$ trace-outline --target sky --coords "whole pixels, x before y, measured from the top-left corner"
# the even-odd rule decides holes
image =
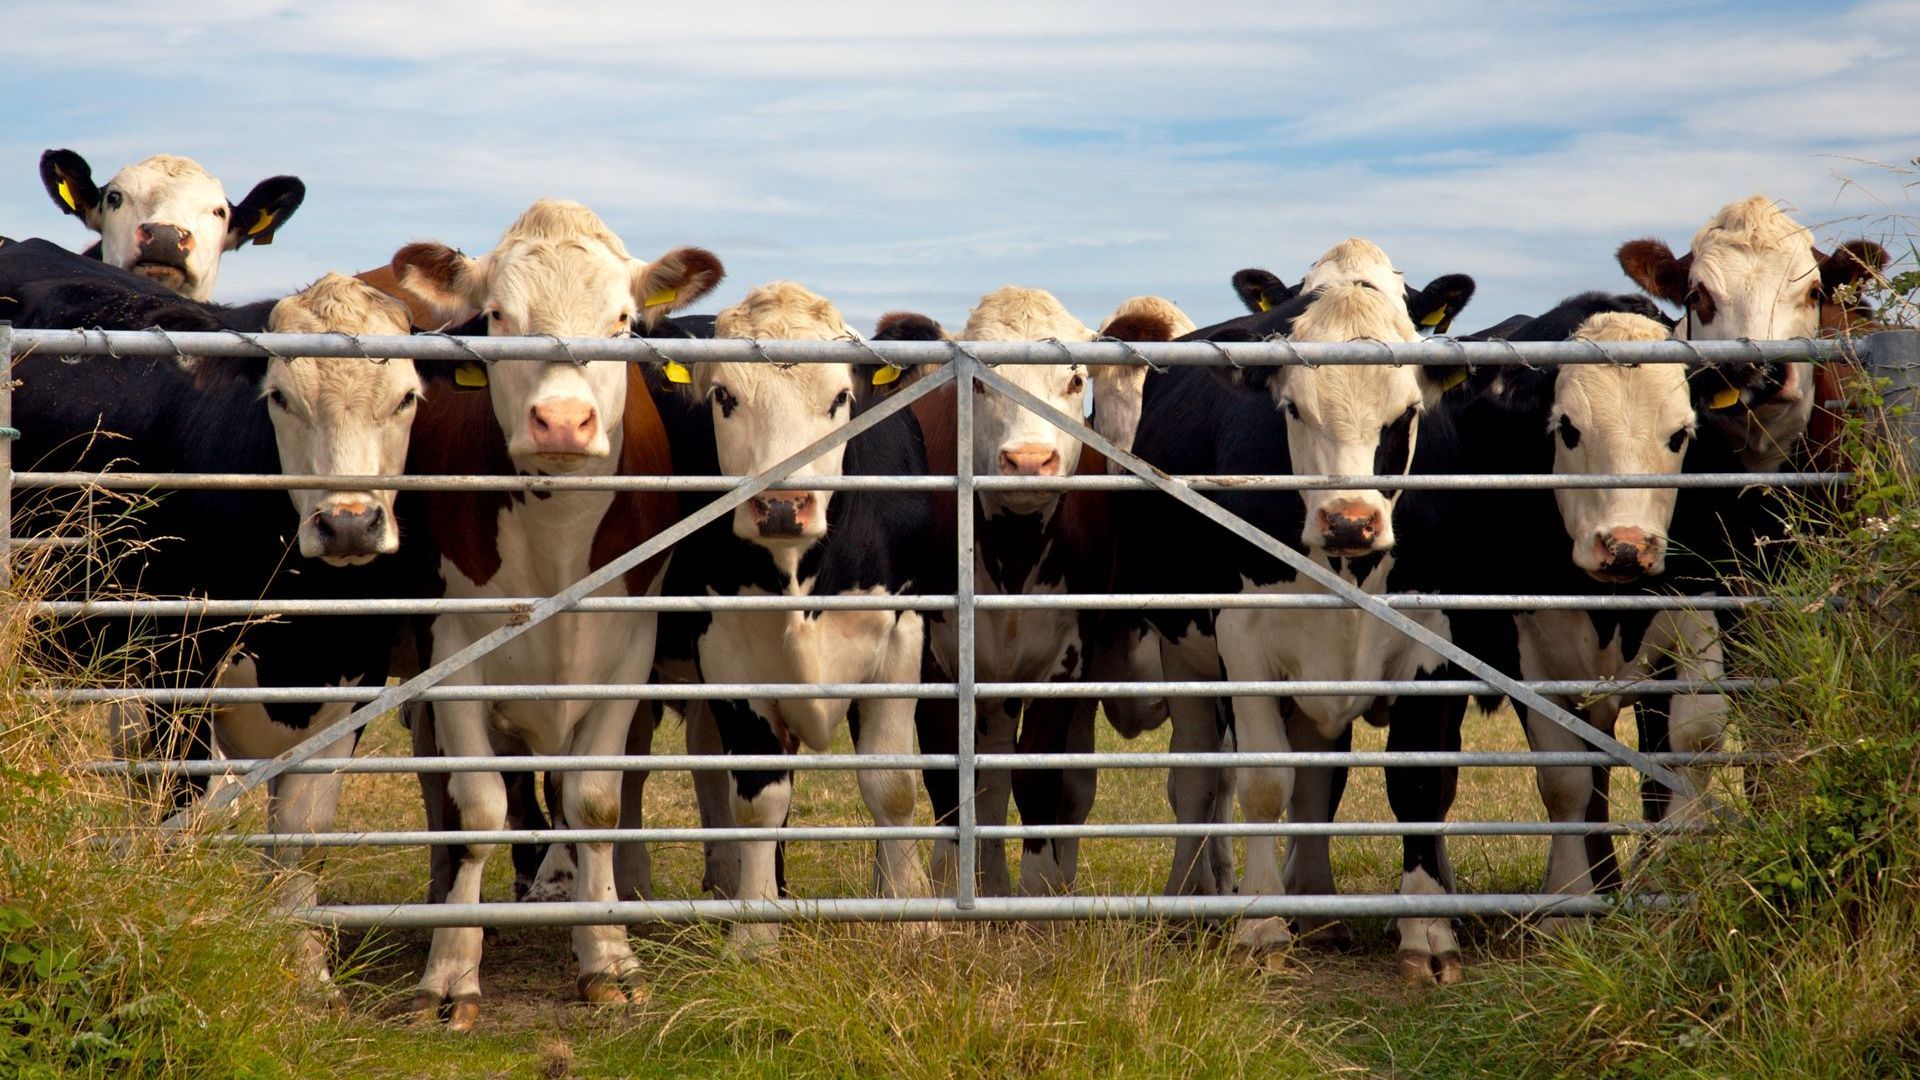
[[[717,310],[757,283],[791,278],[834,300],[858,328],[890,309],[919,310],[957,328],[979,295],[1008,283],[1049,288],[1090,325],[1130,295],[1162,294],[1203,324],[1240,313],[1229,275],[1259,265],[1295,282],[1318,254],[1351,234],[1375,240],[1416,285],[1449,271],[1473,274],[1480,291],[1455,330],[1472,330],[1587,288],[1631,289],[1611,255],[1624,239],[1658,235],[1679,249],[1720,205],[1760,192],[1781,200],[1825,240],[1863,235],[1904,246],[1920,213],[1920,3],[1628,2],[1564,4],[1454,3],[698,3],[661,6],[364,0],[0,3],[9,55],[0,69],[0,234],[85,246],[92,235],[56,209],[37,178],[43,149],[71,147],[93,163],[96,181],[154,152],[188,155],[222,179],[232,200],[274,173],[303,177],[308,200],[271,245],[227,254],[215,298],[235,302],[291,292],[326,271],[375,268],[410,240],[437,239],[478,255],[536,197],[574,198],[596,209],[640,258],[690,243],[718,252],[730,275],[697,310]]]

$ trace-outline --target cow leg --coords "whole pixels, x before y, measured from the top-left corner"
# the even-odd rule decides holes
[[[268,830],[274,834],[331,832],[334,826],[344,774],[303,774],[284,774],[273,781],[269,791]],[[318,900],[318,873],[324,861],[324,848],[276,844],[268,851],[269,862],[286,872],[279,905],[287,911],[314,906]],[[328,946],[319,929],[303,931],[301,949],[307,972],[323,984],[331,982],[331,974],[327,964]],[[315,760],[351,758],[357,742],[357,733],[340,736],[315,756]],[[338,715],[327,717],[328,707],[316,720],[316,726],[326,726],[346,713],[346,707],[338,707]]]
[[[1660,694],[1638,697],[1635,702],[1635,713],[1638,736],[1637,746],[1643,753],[1663,753],[1672,751],[1671,730],[1672,695]],[[1649,822],[1663,821],[1668,816],[1673,793],[1664,785],[1644,775],[1640,781],[1643,819]],[[1656,671],[1651,678],[1671,678],[1671,671]]]
[[[956,754],[958,747],[958,706],[955,700],[921,699],[916,706],[915,722],[921,754]],[[951,827],[957,823],[959,796],[957,769],[930,769],[922,771],[922,784],[929,797],[934,823]],[[953,839],[933,840],[930,862],[932,887],[943,897],[956,894],[958,842]],[[934,664],[930,654],[922,666],[923,682],[948,682],[948,676]]]
[[[1071,698],[1043,698],[1029,702],[1023,713],[1017,751],[1022,754],[1064,753],[1070,747],[1074,707],[1079,704]],[[1052,825],[1066,823],[1066,799],[1064,770],[1057,769],[1021,769],[1013,776],[1013,792],[1023,825]],[[1020,869],[1020,893],[1032,896],[1060,895],[1071,890],[1072,877],[1063,840],[1030,838],[1023,841]]]
[[[725,828],[733,826],[732,805],[732,784],[726,773],[716,770],[705,770],[694,773],[693,784],[702,828]],[[710,841],[703,844],[704,864],[702,889],[721,899],[739,896],[740,853],[737,841]],[[687,749],[690,754],[717,755],[725,752],[710,703],[702,699],[684,702],[682,712]],[[781,873],[779,880],[784,894],[784,877]]]
[[[1093,682],[1160,681],[1164,678],[1160,644],[1157,633],[1145,626],[1131,627],[1110,625],[1116,620],[1104,620],[1088,638],[1086,678]],[[1101,701],[1108,721],[1120,735],[1131,740],[1164,724],[1170,716],[1169,702],[1164,698],[1116,697]]]
[[[469,1031],[478,1019],[480,995],[479,969],[483,948],[483,930],[478,927],[441,927],[434,930],[424,973],[416,989],[413,1006],[417,1018],[428,1021],[436,1020],[441,1004],[453,1001],[449,1030]],[[446,782],[454,811],[452,824],[455,829],[484,831],[501,829],[506,825],[507,806],[506,787],[502,774],[489,772],[449,773]],[[484,702],[447,702],[436,703],[434,728],[439,752],[448,756],[486,756],[493,752],[487,721],[488,707]],[[452,880],[447,895],[447,903],[477,903],[480,899],[486,861],[496,845],[471,843],[455,846]],[[451,684],[470,683],[474,675],[467,671],[447,680]],[[465,643],[450,641],[443,644],[449,654]]]
[[[650,900],[653,896],[650,853],[646,844],[639,842],[623,842],[614,846],[614,871],[617,896],[622,900]],[[659,702],[642,702],[637,704],[626,738],[625,753],[628,757],[650,756],[660,714]],[[622,773],[619,824],[622,829],[644,828],[644,789],[648,775],[647,771],[633,770]]]
[[[1662,616],[1674,625],[1671,632],[1677,672],[1688,679],[1717,680],[1725,676],[1724,645],[1717,620],[1711,612],[1668,612]],[[1673,696],[1669,739],[1674,750],[1681,753],[1703,753],[1718,751],[1723,745],[1727,706],[1725,696],[1718,693],[1686,693]],[[1710,819],[1714,805],[1710,793],[1711,769],[1703,766],[1681,766],[1677,770],[1693,790],[1687,795],[1674,794],[1670,817],[1678,822],[1695,822]]]
[[[517,843],[509,847],[515,871],[513,894],[516,901],[535,902],[559,902],[571,898],[578,873],[572,845],[565,843]],[[542,774],[522,771],[503,774],[508,803],[508,821],[511,827],[538,830],[565,826],[564,811],[556,790],[557,774],[546,774],[545,779],[547,809],[554,815],[552,822],[542,810],[540,798]]]
[[[1200,824],[1217,820],[1223,803],[1231,814],[1231,799],[1221,797],[1232,785],[1222,782],[1232,774],[1217,767],[1170,768],[1167,783],[1168,800],[1178,824]],[[1170,895],[1215,895],[1231,891],[1231,859],[1221,870],[1218,847],[1208,838],[1178,837],[1166,892]],[[1222,748],[1222,729],[1219,720],[1220,703],[1214,698],[1173,697],[1167,700],[1172,721],[1170,748],[1173,752],[1219,752]],[[1220,665],[1209,640],[1191,632],[1178,644],[1163,641],[1163,667],[1167,680],[1185,681],[1218,678]]]
[[[418,777],[427,829],[437,832],[447,830],[454,815],[448,784],[449,774],[442,772],[420,772]],[[403,707],[403,716],[410,714],[409,723],[413,755],[420,758],[438,756],[439,750],[435,735],[433,704],[429,702],[415,702]],[[452,884],[454,860],[453,848],[444,844],[429,845],[430,870],[428,903],[444,903]]]
[[[1288,895],[1330,895],[1338,893],[1330,860],[1330,839],[1325,836],[1288,836],[1281,880]],[[1347,778],[1346,766],[1296,768],[1288,819],[1297,823],[1323,823],[1333,821]],[[1344,751],[1352,749],[1352,726],[1344,725],[1336,736],[1328,738],[1320,725],[1289,701],[1283,705],[1289,744],[1298,751]],[[1330,917],[1304,917],[1297,920],[1300,934],[1342,947],[1351,943],[1351,933],[1342,920]],[[1253,837],[1249,842],[1263,844],[1267,841]]]
[[[1267,639],[1257,619],[1236,618],[1238,612],[1224,612],[1217,626],[1223,675],[1231,681],[1264,681],[1283,677],[1269,657]],[[1236,745],[1242,753],[1287,752],[1291,747],[1280,699],[1259,695],[1236,695],[1231,698]],[[1241,767],[1236,770],[1236,788],[1243,817],[1250,823],[1282,821],[1292,798],[1296,770],[1283,767]],[[1238,892],[1244,896],[1276,896],[1286,894],[1275,838],[1253,837],[1246,844],[1246,866]],[[1235,942],[1245,948],[1262,949],[1285,945],[1292,938],[1287,919],[1276,917],[1241,919],[1235,931]]]
[[[1536,768],[1536,783],[1550,821],[1574,823],[1588,821],[1595,797],[1595,769],[1587,766],[1544,766]],[[1581,835],[1556,835],[1550,838],[1544,892],[1586,894],[1595,891],[1594,866],[1587,838]],[[1585,751],[1591,744],[1527,708],[1524,723],[1530,748],[1537,751]],[[1615,710],[1599,704],[1586,711],[1588,722],[1610,733]],[[1569,700],[1559,699],[1555,702],[1581,716],[1582,710]]]
[[[571,933],[578,966],[578,987],[583,1000],[597,1004],[620,1004],[630,1000],[624,985],[637,975],[639,966],[622,925],[576,926]],[[620,823],[622,773],[613,771],[567,771],[560,777],[562,814],[569,828],[609,829]],[[576,726],[567,752],[579,756],[615,755],[624,750],[635,709],[633,702],[605,701],[592,704]],[[612,843],[578,842],[572,845],[579,860],[572,899],[581,902],[611,902],[617,900]],[[651,665],[650,654],[637,670],[642,678]]]
[[[1388,752],[1459,752],[1466,698],[1399,697],[1391,706],[1387,745]],[[1403,918],[1396,921],[1401,972],[1409,981],[1455,983],[1463,976],[1460,947],[1449,918]],[[1398,822],[1446,821],[1457,792],[1458,768],[1454,766],[1422,767],[1387,767],[1385,780],[1388,799]],[[1404,895],[1442,895],[1454,890],[1455,882],[1444,836],[1403,836],[1403,874],[1399,892]]]
[[[733,821],[737,827],[770,828],[785,824],[791,803],[792,771],[730,770]],[[724,749],[730,755],[784,754],[785,748],[775,734],[771,723],[743,700],[713,701],[712,710]],[[772,900],[778,897],[775,841],[769,839],[740,841],[739,898],[743,900]],[[779,925],[772,923],[735,922],[729,935],[732,948],[749,953],[772,947],[779,938]],[[763,702],[760,707],[769,711],[779,708],[775,702]]]
[[[856,752],[863,755],[912,754],[914,749],[914,698],[864,699],[856,705],[859,721],[856,734]],[[911,826],[914,810],[914,777],[909,769],[861,769],[858,774],[858,785],[876,826]],[[882,897],[925,897],[930,891],[926,872],[916,857],[912,839],[881,839],[875,843],[874,889]],[[885,661],[874,677],[883,682],[910,682],[919,669],[922,649],[918,618],[901,618],[892,633]]]
[[[1081,825],[1088,821],[1097,793],[1098,770],[1090,768],[1064,769],[1060,818],[1062,824]],[[1092,753],[1096,747],[1096,725],[1099,703],[1091,699],[1077,699],[1074,704],[1064,749],[1067,753]],[[1065,838],[1057,842],[1066,889],[1070,891],[1075,885],[1080,838]]]
[[[978,753],[1012,754],[1016,751],[1019,722],[1013,711],[1021,703],[1000,699],[981,699],[977,705],[979,726],[976,747]],[[976,821],[981,826],[1006,826],[1012,783],[1009,769],[976,771]],[[978,846],[978,891],[982,896],[1009,896],[1012,888],[1005,840],[982,840]]]

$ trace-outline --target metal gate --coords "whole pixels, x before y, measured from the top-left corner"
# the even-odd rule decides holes
[[[236,616],[497,612],[510,617],[498,629],[399,685],[381,688],[34,688],[34,694],[77,703],[128,699],[167,705],[261,702],[354,702],[352,713],[276,759],[243,761],[85,763],[95,772],[238,774],[204,803],[165,821],[163,830],[183,829],[282,773],[913,768],[957,770],[961,797],[956,824],[912,827],[646,828],[232,835],[245,846],[422,846],[456,837],[483,843],[757,840],[843,841],[955,839],[958,843],[957,895],[947,899],[852,898],[525,903],[328,905],[299,910],[297,916],[330,926],[557,925],[722,919],[740,921],[1364,916],[1419,917],[1594,913],[1617,908],[1622,898],[1552,894],[978,897],[975,841],[1012,839],[1333,836],[1634,834],[1673,828],[1642,823],[1567,823],[1514,821],[1020,825],[980,826],[971,797],[977,769],[1362,766],[1625,766],[1678,792],[1689,788],[1673,765],[1760,764],[1758,753],[1652,754],[1632,750],[1557,706],[1543,695],[1752,689],[1751,679],[1529,682],[1513,679],[1400,614],[1407,609],[1733,610],[1770,601],[1760,597],[1366,594],[1203,496],[1222,489],[1282,491],[1371,486],[1368,478],[1329,476],[1168,476],[1004,379],[994,365],[1079,363],[1213,366],[1381,364],[1498,365],[1702,363],[1803,360],[1883,361],[1910,395],[1920,332],[1885,333],[1848,341],[1593,343],[1246,343],[874,342],[413,337],[12,330],[0,322],[0,436],[12,435],[12,360],[33,353],[67,356],[361,357],[470,362],[874,362],[939,366],[833,433],[762,474],[746,477],[336,476],[14,472],[9,438],[0,437],[0,552],[47,539],[11,537],[12,489],[75,487],[131,491],[353,488],[559,492],[625,490],[718,493],[715,501],[553,596],[504,599],[56,600],[36,605],[48,616]],[[784,479],[808,462],[949,382],[956,388],[956,476],[809,478],[822,490],[933,490],[956,498],[958,591],[952,596],[588,597],[592,592]],[[957,698],[960,716],[958,754],[311,759],[338,736],[410,701],[542,699],[687,700],[748,697]],[[954,683],[859,684],[539,685],[439,687],[447,676],[561,611],[801,610],[951,610],[957,619],[959,666]],[[1478,693],[1499,692],[1580,736],[1591,751],[981,754],[974,749],[978,698]],[[980,682],[976,677],[973,626],[976,611],[1057,608],[1356,608],[1424,644],[1477,678],[1445,681]],[[974,595],[973,493],[1011,489],[1158,491],[1223,526],[1325,589],[1324,595]],[[1030,478],[973,475],[971,402],[981,388],[1010,398],[1118,462],[1127,475]],[[1398,475],[1399,489],[1602,487],[1816,486],[1850,480],[1846,473],[1723,473],[1674,476]]]

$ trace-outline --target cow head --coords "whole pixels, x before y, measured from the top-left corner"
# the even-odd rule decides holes
[[[203,301],[211,299],[222,253],[249,243],[266,245],[303,202],[304,183],[292,176],[277,176],[261,182],[237,205],[229,202],[222,184],[192,159],[160,154],[121,169],[103,188],[95,186],[88,163],[74,151],[63,149],[44,152],[40,167],[44,185],[58,207],[101,235],[100,256],[105,262],[145,276],[185,296]]]
[[[678,248],[649,263],[631,257],[619,238],[589,209],[571,201],[544,200],[535,204],[507,229],[494,249],[478,260],[438,243],[415,243],[399,249],[391,264],[401,286],[431,306],[436,318],[453,323],[484,311],[490,336],[614,337],[645,329],[709,292],[725,274],[719,259],[701,248]],[[487,384],[495,414],[517,468],[536,473],[609,473],[615,466],[628,385],[625,361],[555,362],[504,361],[490,365]]]
[[[410,431],[423,386],[411,361],[276,356],[269,361],[259,386],[271,418],[283,473],[396,476],[404,471]],[[337,565],[361,564],[398,549],[400,539],[393,512],[394,490],[318,491],[289,491],[301,520],[297,536],[301,554]],[[403,335],[409,332],[408,309],[397,300],[351,278],[330,273],[301,292],[281,300],[270,313],[267,330],[278,333],[329,333]]]
[[[1098,333],[1084,325],[1045,290],[1007,286],[986,295],[972,311],[960,337],[970,341],[1034,341],[1087,342],[1106,335],[1120,340],[1165,341],[1192,329],[1191,321],[1170,303],[1155,297],[1135,298],[1120,306]],[[995,365],[995,372],[1068,416],[1085,416],[1090,394],[1095,429],[1125,448],[1131,445],[1139,417],[1145,368],[1137,365],[1087,365],[1067,363]],[[1078,467],[1082,442],[1032,411],[998,394],[984,393],[975,397],[974,468],[978,475],[1071,476]],[[994,491],[979,494],[986,513],[1046,513],[1057,504],[1058,491]]]
[[[1666,244],[1653,238],[1631,241],[1621,247],[1617,257],[1624,271],[1649,294],[1684,309],[1672,336],[1694,340],[1783,340],[1818,336],[1823,325],[1823,308],[1838,298],[1853,297],[1887,259],[1878,244],[1855,240],[1830,256],[1815,248],[1812,235],[1762,195],[1723,207],[1695,236],[1688,254],[1676,258]],[[1774,364],[1772,376],[1742,394],[1739,408],[1719,410],[1709,420],[1714,436],[1740,448],[1742,461],[1753,470],[1778,469],[1805,431],[1815,404],[1810,362]]]
[[[874,376],[846,363],[792,364],[716,362],[690,365],[688,391],[708,404],[713,419],[718,465],[725,475],[749,475],[761,472],[849,423],[859,402],[870,396]],[[841,475],[845,451],[844,443],[800,467],[788,481],[799,486],[768,491],[735,509],[734,534],[792,559],[826,534],[828,504],[833,492],[804,488],[806,478]],[[715,320],[715,337],[793,340],[843,340],[857,337],[831,302],[793,282],[778,282],[753,288],[740,303],[721,312]]]

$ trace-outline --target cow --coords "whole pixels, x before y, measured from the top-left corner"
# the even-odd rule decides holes
[[[709,292],[725,274],[719,259],[701,248],[676,248],[650,263],[635,258],[596,214],[578,203],[542,199],[510,225],[492,250],[477,259],[438,243],[412,243],[396,251],[391,267],[400,284],[448,319],[468,310],[481,312],[491,335],[620,336],[649,326]],[[672,468],[664,428],[640,367],[620,361],[504,362],[488,365],[472,393],[446,388],[432,395],[417,421],[410,472],[512,475],[661,475]],[[434,492],[425,515],[446,596],[459,597],[552,595],[641,543],[676,519],[670,493],[622,492]],[[652,613],[566,614],[557,615],[451,676],[450,685],[645,682],[652,664],[657,620]],[[619,754],[636,710],[632,701],[438,702],[416,719],[416,745],[450,755],[489,755],[506,746],[543,754]],[[481,928],[437,928],[412,1005],[417,1018],[432,1023],[450,1003],[449,1028],[469,1031],[479,1021]],[[573,930],[580,996],[593,1004],[626,1003],[639,966],[621,927],[601,926]],[[500,829],[506,823],[508,786],[500,773],[459,773],[424,787],[431,819],[454,829]],[[563,773],[558,818],[572,827],[608,828],[620,820],[619,773]],[[421,656],[436,664],[505,623],[508,615],[442,614],[426,625]],[[615,899],[611,845],[578,843],[574,899]],[[477,902],[491,844],[464,844],[454,848],[448,902]],[[655,586],[662,559],[638,566],[598,595],[642,595]]]
[[[1730,369],[1669,364],[1503,368],[1475,375],[1477,390],[1461,408],[1459,426],[1466,438],[1466,472],[1676,474],[1684,469],[1738,472],[1748,443],[1711,438],[1707,417],[1727,407],[1765,365],[1737,365]],[[1727,548],[1717,524],[1686,527],[1676,507],[1690,500],[1718,503],[1721,493],[1668,488],[1461,492],[1463,514],[1473,521],[1499,521],[1505,555],[1496,568],[1468,566],[1459,591],[1607,596],[1695,593],[1712,588],[1711,554]],[[1531,680],[1718,678],[1725,668],[1718,626],[1712,614],[1694,611],[1627,612],[1539,610],[1500,616],[1501,632],[1490,635],[1481,653],[1510,673]],[[1548,892],[1586,893],[1618,884],[1611,836],[1553,836],[1544,885]],[[1538,787],[1552,821],[1605,822],[1608,811],[1608,768],[1557,766],[1537,769]],[[1674,695],[1671,746],[1691,753],[1719,746],[1725,700],[1716,693]],[[1572,337],[1584,341],[1658,341],[1670,335],[1664,322],[1630,311],[1601,311],[1585,315]],[[1560,696],[1556,702],[1609,735],[1631,695]],[[1588,750],[1586,741],[1528,710],[1523,717],[1529,745],[1542,750]],[[1678,820],[1697,820],[1707,812],[1706,769],[1684,768],[1693,791],[1667,814]],[[1550,312],[1541,334],[1563,333],[1565,320]],[[1533,339],[1525,327],[1514,338]]]
[[[1447,471],[1457,447],[1442,398],[1463,374],[1447,366],[1245,367],[1233,382],[1200,368],[1150,376],[1134,452],[1170,474],[1317,473],[1383,476],[1382,488],[1281,493],[1226,491],[1211,496],[1223,506],[1369,592],[1435,590],[1460,541],[1446,519],[1446,501],[1422,492],[1392,492],[1386,478],[1398,473]],[[1150,613],[1168,679],[1443,679],[1451,669],[1439,656],[1357,611],[1205,610]],[[1290,699],[1235,695],[1229,703],[1197,698],[1172,700],[1175,751],[1215,751],[1228,744],[1247,751],[1348,747],[1355,718],[1388,723],[1390,749],[1456,749],[1464,702],[1448,698],[1353,696]],[[1141,494],[1118,499],[1121,592],[1318,592],[1319,588],[1218,526]],[[1213,331],[1232,341],[1284,334],[1297,341],[1419,341],[1400,276],[1376,245],[1353,238],[1318,259],[1297,293],[1261,317]],[[1248,821],[1326,820],[1337,806],[1345,770],[1274,768],[1242,768],[1233,777]],[[1270,841],[1251,841],[1240,893],[1265,895],[1332,891],[1324,838],[1295,837],[1283,868]],[[1167,888],[1172,894],[1234,892],[1229,847],[1216,839],[1180,838]],[[1458,945],[1444,919],[1399,919],[1403,968],[1427,979],[1458,978]],[[1202,823],[1230,816],[1222,769],[1172,769],[1168,791],[1179,822]],[[1402,893],[1438,893],[1450,887],[1453,875],[1440,837],[1406,837]],[[1393,807],[1400,820],[1443,819],[1454,794],[1450,779],[1419,785]],[[1290,940],[1285,919],[1243,919],[1234,936],[1245,947],[1266,948]],[[1448,633],[1443,612],[1410,613],[1432,631]]]
[[[145,276],[190,299],[205,301],[212,297],[222,254],[250,243],[260,246],[270,244],[305,199],[305,184],[296,177],[281,175],[259,182],[239,204],[230,203],[221,182],[190,158],[161,154],[122,168],[103,186],[95,185],[90,164],[70,149],[48,149],[40,159],[42,183],[58,208],[101,236],[90,252],[108,264]]]
[[[1115,567],[1105,492],[993,491],[975,498],[975,590],[981,595],[1109,592]],[[976,625],[976,676],[987,681],[1076,681],[1088,675],[1091,653],[1114,646],[1102,613],[1061,610],[979,613]],[[969,341],[1167,340],[1194,327],[1176,307],[1155,296],[1127,300],[1097,332],[1081,323],[1045,290],[1008,286],[987,294],[972,311],[960,337]],[[1048,476],[1104,474],[1107,464],[1101,455],[1011,400],[986,392],[975,398],[973,465],[977,475]],[[1140,366],[1003,365],[998,372],[1070,416],[1080,416],[1089,402],[1094,428],[1124,447],[1131,445],[1146,369]],[[1092,699],[1048,698],[1026,701],[983,698],[978,704],[978,748],[982,753],[1092,752],[1096,703]],[[982,825],[1004,825],[1011,793],[1026,824],[1081,824],[1092,806],[1096,773],[1078,770],[983,770],[976,795]],[[1020,892],[1042,896],[1071,890],[1077,861],[1076,839],[1027,840],[1020,868]],[[953,475],[955,390],[944,387],[913,404],[933,474]],[[931,699],[921,702],[915,717],[923,753],[954,753],[958,740],[956,702]],[[956,624],[943,612],[928,618],[924,680],[951,683],[957,670]],[[927,316],[895,312],[881,319],[874,340],[942,340],[946,333]],[[1004,842],[982,843],[978,884],[985,895],[1007,895],[1011,888]],[[930,769],[923,777],[937,820],[951,822],[960,798],[954,772]],[[957,841],[940,840],[933,846],[932,877],[948,893],[955,887]],[[954,506],[944,499],[936,504],[936,552],[952,552],[955,538]],[[956,583],[951,560],[936,559],[927,591],[952,593]]]
[[[1848,241],[1828,255],[1815,246],[1813,235],[1762,194],[1723,206],[1695,235],[1688,253],[1678,257],[1659,239],[1628,240],[1616,253],[1620,266],[1646,293],[1683,310],[1672,336],[1689,340],[1781,340],[1818,337],[1825,328],[1842,329],[1865,311],[1860,295],[1889,261],[1883,247],[1866,240]],[[1822,394],[1815,385],[1813,364],[1801,361],[1769,365],[1759,386],[1741,391],[1741,409],[1722,409],[1708,421],[1719,435],[1742,443],[1741,461],[1752,471],[1777,471],[1795,457]]]
[[[402,469],[422,386],[412,362],[310,358],[65,358],[36,353],[14,361],[17,464],[58,470],[395,475]],[[395,555],[400,539],[393,490],[364,491],[176,491],[110,515],[136,542],[104,567],[114,587],[154,595],[268,600],[404,595],[409,572]],[[236,328],[282,332],[405,333],[407,315],[399,303],[346,277],[330,274],[291,297],[241,310],[195,303],[141,277],[32,239],[0,250],[0,316],[22,327],[205,330]],[[383,684],[396,622],[386,616],[312,616],[257,622],[150,617],[80,620],[65,635],[107,660],[125,659],[128,644],[148,645],[131,676],[140,684],[187,689],[210,685],[287,688]],[[229,704],[214,711],[210,730],[192,708],[150,724],[137,707],[114,710],[122,748],[133,754],[275,756],[345,714],[347,705]],[[341,777],[288,774],[269,786],[268,830],[317,833],[331,828]],[[20,532],[68,529],[87,508],[63,492],[21,500]],[[317,852],[284,845],[268,851],[271,863],[292,870],[280,900],[291,908],[313,903]],[[311,975],[328,977],[322,943],[315,933],[303,941]],[[56,584],[63,592],[83,584],[96,568],[82,567]],[[356,740],[346,735],[322,752],[327,757],[350,756]],[[198,780],[175,789],[183,803],[202,785]]]
[[[666,591],[678,595],[894,595],[921,590],[932,554],[932,505],[927,492],[831,491],[805,488],[809,477],[924,474],[927,466],[918,425],[903,411],[799,469],[781,488],[759,495],[678,545],[668,570]],[[845,425],[872,405],[885,366],[712,362],[689,365],[684,401],[669,418],[679,462],[701,454],[705,471],[734,475],[756,474]],[[873,611],[714,612],[663,619],[661,657],[691,659],[706,682],[911,683],[921,670],[923,620],[915,611]],[[793,697],[710,702],[721,748],[728,754],[781,754],[826,749],[843,718],[861,754],[911,753],[914,703],[906,699],[823,700]],[[832,302],[790,281],[759,286],[715,318],[716,337],[829,340],[854,337]],[[786,821],[793,787],[790,770],[730,770],[732,822],[743,827],[778,827]],[[910,825],[915,801],[909,770],[861,770],[858,785],[877,826]],[[881,840],[875,846],[875,887],[885,897],[925,896],[928,882],[908,840]],[[738,843],[737,897],[763,901],[778,896],[776,843],[756,840]],[[777,943],[777,925],[740,923],[731,929],[732,947],[749,954]]]

